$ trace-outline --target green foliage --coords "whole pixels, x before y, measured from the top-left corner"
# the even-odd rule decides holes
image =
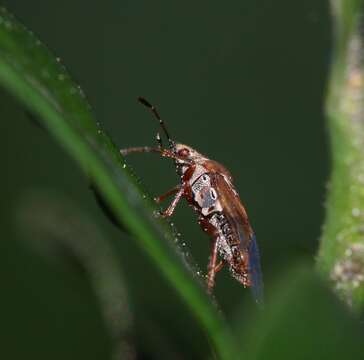
[[[320,280],[315,272],[311,270],[309,264],[304,263],[292,267],[287,275],[283,277],[274,290],[265,311],[252,325],[248,334],[246,343],[249,350],[249,358],[254,359],[338,359],[342,358],[355,359],[361,358],[363,349],[359,324],[347,312],[343,305],[334,296],[331,292]],[[344,327],[345,331],[341,331]]]
[[[113,210],[117,219],[126,227],[138,242],[142,250],[148,253],[158,267],[187,303],[201,326],[205,329],[221,358],[227,358],[234,346],[226,326],[191,269],[187,267],[182,254],[174,244],[173,240],[175,236],[167,226],[153,216],[154,209],[151,200],[131,175],[118,150],[98,123],[94,121],[90,107],[81,89],[71,79],[65,68],[35,36],[25,28],[10,14],[2,7],[0,14],[0,83],[42,120],[43,124],[79,165],[97,187]]]

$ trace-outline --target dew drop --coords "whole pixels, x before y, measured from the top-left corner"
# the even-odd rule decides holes
[[[124,170],[126,168],[126,164],[124,163],[122,167]]]
[[[80,86],[78,86],[78,91],[80,95],[80,96],[84,98],[85,97],[85,93],[84,92]]]

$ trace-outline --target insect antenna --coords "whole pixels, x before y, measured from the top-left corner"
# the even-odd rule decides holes
[[[163,120],[161,118],[155,106],[149,103],[146,99],[142,97],[138,97],[138,101],[145,106],[151,110],[151,111],[157,119],[158,120],[161,127],[166,136],[169,143],[169,147],[172,149],[176,148],[175,147],[175,143],[170,137],[166,127]],[[160,148],[162,146],[162,142],[159,133],[157,133],[157,140]]]

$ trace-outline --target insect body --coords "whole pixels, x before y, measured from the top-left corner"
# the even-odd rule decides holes
[[[156,109],[143,98],[139,98],[140,102],[149,108],[157,118],[169,142],[169,148],[163,147],[161,136],[157,134],[158,147],[139,147],[124,149],[120,151],[124,155],[136,152],[157,152],[163,157],[175,160],[176,169],[181,179],[180,184],[170,191],[155,199],[158,203],[170,196],[175,196],[170,205],[161,215],[167,217],[172,215],[178,202],[184,197],[197,213],[199,223],[204,231],[211,236],[211,254],[208,266],[207,285],[210,293],[214,287],[215,275],[227,263],[232,276],[236,279],[245,287],[251,287],[256,300],[260,302],[262,295],[262,284],[259,255],[258,249],[254,233],[249,223],[248,216],[236,190],[233,185],[231,176],[227,169],[215,161],[209,159],[189,146],[173,141],[170,137],[167,130]]]

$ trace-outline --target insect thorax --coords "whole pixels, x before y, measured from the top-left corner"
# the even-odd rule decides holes
[[[207,216],[213,213],[222,211],[222,208],[218,198],[218,194],[216,190],[211,183],[211,179],[208,172],[201,167],[202,169],[197,168],[196,170],[201,172],[198,177],[194,176],[191,182],[191,188],[193,199],[195,203],[196,208],[203,216]]]
[[[236,241],[233,236],[231,229],[231,225],[224,214],[219,198],[218,190],[213,187],[209,173],[204,172],[198,176],[192,184],[191,187],[192,194],[195,205],[195,209],[200,213],[200,217],[204,218],[215,230],[213,236],[218,236],[218,246],[221,257],[228,261],[232,260],[233,254],[232,246],[236,245]]]

